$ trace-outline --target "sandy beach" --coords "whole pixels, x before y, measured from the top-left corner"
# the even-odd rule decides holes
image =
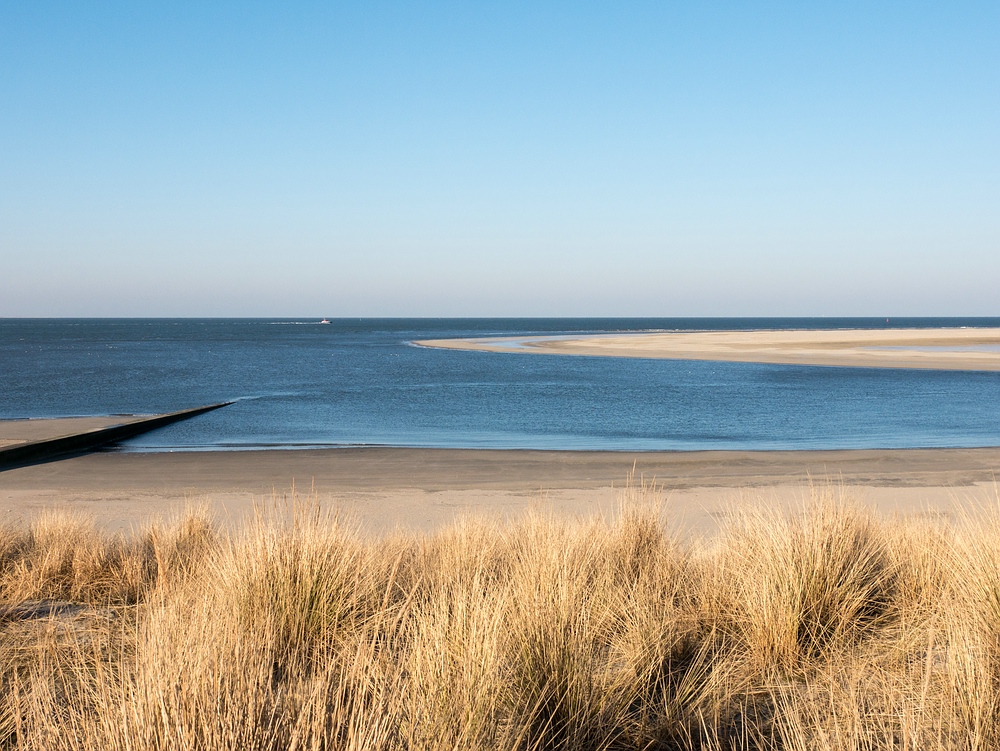
[[[630,333],[571,337],[537,337],[422,340],[416,343],[428,347],[497,352],[744,362],[802,365],[1000,371],[1000,328],[954,328],[950,329],[892,329],[870,330],[731,331]]]
[[[360,448],[356,449],[149,453],[103,452],[0,472],[0,520],[21,525],[50,508],[91,515],[101,526],[126,529],[182,511],[188,504],[207,505],[223,524],[235,524],[251,513],[256,505],[314,495],[323,506],[339,509],[379,535],[397,528],[428,530],[437,528],[464,514],[511,515],[531,508],[563,514],[613,513],[629,472],[635,467],[636,476],[662,487],[665,513],[681,527],[712,532],[725,514],[742,504],[760,501],[790,505],[808,497],[812,488],[837,488],[884,513],[952,515],[962,506],[978,507],[996,502],[995,472],[1000,466],[1000,448],[836,451],[716,452],[669,452],[647,453]]]

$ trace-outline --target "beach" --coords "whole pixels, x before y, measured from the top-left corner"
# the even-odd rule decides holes
[[[985,654],[996,642],[994,611],[981,610],[996,588],[1000,457],[994,372],[996,356],[993,333],[803,331],[539,338],[533,330],[497,341],[462,330],[444,345],[508,352],[582,354],[598,357],[517,357],[416,347],[408,334],[364,331],[348,344],[332,335],[286,348],[262,381],[241,382],[240,373],[254,373],[260,336],[274,345],[285,341],[267,332],[245,335],[227,355],[226,388],[260,397],[240,399],[162,376],[158,360],[214,363],[215,338],[187,353],[198,338],[190,329],[168,357],[150,358],[142,346],[88,380],[124,384],[113,406],[99,407],[100,387],[79,400],[70,386],[59,410],[22,346],[22,418],[0,421],[0,525],[9,559],[0,578],[5,645],[13,710],[46,749],[54,728],[85,729],[88,749],[191,729],[192,740],[246,728],[249,746],[295,724],[307,738],[324,738],[358,685],[369,691],[350,703],[352,728],[428,720],[432,739],[441,727],[482,728],[481,748],[520,748],[538,710],[563,717],[537,698],[554,680],[584,701],[585,733],[560,748],[591,748],[588,738],[631,736],[621,747],[646,747],[661,734],[663,716],[686,737],[739,738],[731,728],[771,728],[754,713],[761,697],[799,740],[832,717],[867,729],[868,718],[923,717],[912,737],[985,737],[960,701],[970,695],[998,705]],[[872,365],[925,370],[760,367],[622,357],[692,357]],[[45,419],[44,414],[98,414],[132,408],[157,414]],[[659,689],[674,679],[698,682],[698,693]],[[443,447],[407,448],[391,441],[449,441]],[[115,436],[145,426],[154,431],[120,442]],[[100,353],[104,332],[79,351]],[[988,679],[969,684],[967,666]],[[184,389],[160,403],[160,390]],[[802,692],[803,674],[818,690]]]
[[[776,330],[631,333],[557,337],[499,337],[423,340],[416,343],[424,346],[449,349],[589,356],[719,361],[822,366],[1000,371],[1000,328],[888,329],[874,330]]]
[[[90,515],[106,528],[127,529],[198,504],[209,508],[222,525],[237,525],[259,506],[309,498],[343,513],[376,535],[399,529],[434,530],[465,514],[513,516],[530,509],[577,516],[614,513],[623,487],[634,470],[633,483],[654,486],[667,516],[683,527],[712,532],[731,510],[753,501],[790,506],[820,490],[836,489],[886,514],[954,514],[958,509],[996,502],[995,472],[1000,466],[1000,448],[932,448],[832,450],[631,451],[366,447],[308,449],[196,450],[140,452],[104,451],[0,472],[0,519],[22,525],[50,508]],[[770,363],[963,370],[1000,370],[1000,328],[927,328],[921,329],[734,331],[428,339],[416,342],[427,347],[521,353],[715,360]],[[0,449],[138,419],[123,416],[0,421]],[[399,347],[401,355],[421,350]]]
[[[237,526],[259,507],[312,499],[355,520],[373,535],[397,530],[433,531],[466,514],[514,517],[530,509],[572,517],[615,513],[623,487],[634,468],[634,484],[654,485],[668,521],[685,529],[712,534],[726,515],[746,504],[759,502],[792,506],[810,497],[811,492],[840,492],[884,514],[952,516],[960,511],[996,503],[995,471],[1000,467],[1000,448],[820,451],[655,452],[508,451],[386,448],[148,453],[101,452],[0,472],[0,519],[22,526],[48,509],[91,516],[102,527],[127,530],[180,513],[190,506],[206,506],[222,526]]]

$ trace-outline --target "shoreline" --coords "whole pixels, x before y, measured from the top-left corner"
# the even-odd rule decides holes
[[[23,526],[40,513],[55,510],[84,514],[105,527],[124,530],[182,512],[188,505],[205,505],[226,526],[237,526],[263,504],[288,505],[293,495],[313,499],[350,517],[377,535],[400,529],[432,531],[464,515],[512,516],[530,509],[566,515],[613,514],[632,468],[637,482],[657,485],[667,514],[683,527],[712,532],[732,509],[755,502],[793,506],[815,492],[838,491],[886,514],[955,516],[964,508],[985,508],[1000,503],[996,480],[1000,465],[1000,447],[967,449],[848,449],[844,450],[641,452],[378,448],[362,448],[154,453],[97,453],[0,472],[0,522]]]
[[[840,367],[899,368],[976,371],[1000,371],[1000,328],[957,328],[891,329],[780,330],[625,333],[560,336],[501,337],[417,340],[415,345],[433,348],[504,353],[535,354],[713,361]]]
[[[224,402],[155,415],[118,417],[67,418],[23,423],[15,420],[0,423],[0,471],[41,462],[53,461],[117,444],[147,432],[228,406],[232,402]]]

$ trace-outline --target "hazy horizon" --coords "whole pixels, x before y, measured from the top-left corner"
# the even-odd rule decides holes
[[[995,315],[1000,239],[1000,6],[984,2],[954,5],[692,6],[573,4],[481,8],[450,4],[268,8],[184,3],[163,7],[53,3],[0,9],[0,301],[0,317],[290,317],[302,310],[329,317],[874,317]]]
[[[914,322],[955,321],[988,323],[991,327],[1000,323],[1000,316],[965,316],[961,315],[929,316],[869,316],[859,315],[845,316],[833,315],[799,316],[766,315],[756,316],[706,316],[696,315],[664,316],[648,315],[626,316],[585,316],[561,315],[539,316],[524,315],[490,316],[463,315],[359,316],[346,315],[334,316],[307,313],[303,315],[288,314],[276,315],[249,315],[245,316],[227,315],[212,316],[192,315],[147,315],[125,316],[116,315],[76,316],[0,316],[0,321],[24,321],[28,320],[53,321],[79,320],[110,321],[155,321],[174,320],[183,321],[200,320],[271,321],[310,324],[319,323],[325,320],[336,321],[569,321],[683,321],[687,322],[700,321],[833,321],[884,322],[906,328]]]

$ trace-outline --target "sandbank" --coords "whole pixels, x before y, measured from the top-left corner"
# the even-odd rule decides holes
[[[725,331],[625,333],[558,337],[524,337],[422,340],[415,343],[424,346],[451,349],[542,354],[744,362],[824,366],[1000,371],[1000,328],[942,328],[932,329]]]
[[[126,529],[181,512],[188,505],[206,505],[222,524],[238,524],[260,506],[287,504],[293,495],[316,498],[320,504],[351,517],[372,533],[439,528],[464,514],[510,516],[532,508],[563,515],[613,514],[629,472],[660,487],[665,514],[683,529],[714,531],[726,514],[746,503],[796,504],[817,490],[839,490],[882,513],[953,516],[962,509],[998,505],[995,474],[1000,465],[1000,448],[815,451],[777,451],[621,452],[354,448],[342,449],[150,453],[104,452],[0,472],[0,522],[26,524],[40,512],[55,509],[85,514],[105,527]]]

